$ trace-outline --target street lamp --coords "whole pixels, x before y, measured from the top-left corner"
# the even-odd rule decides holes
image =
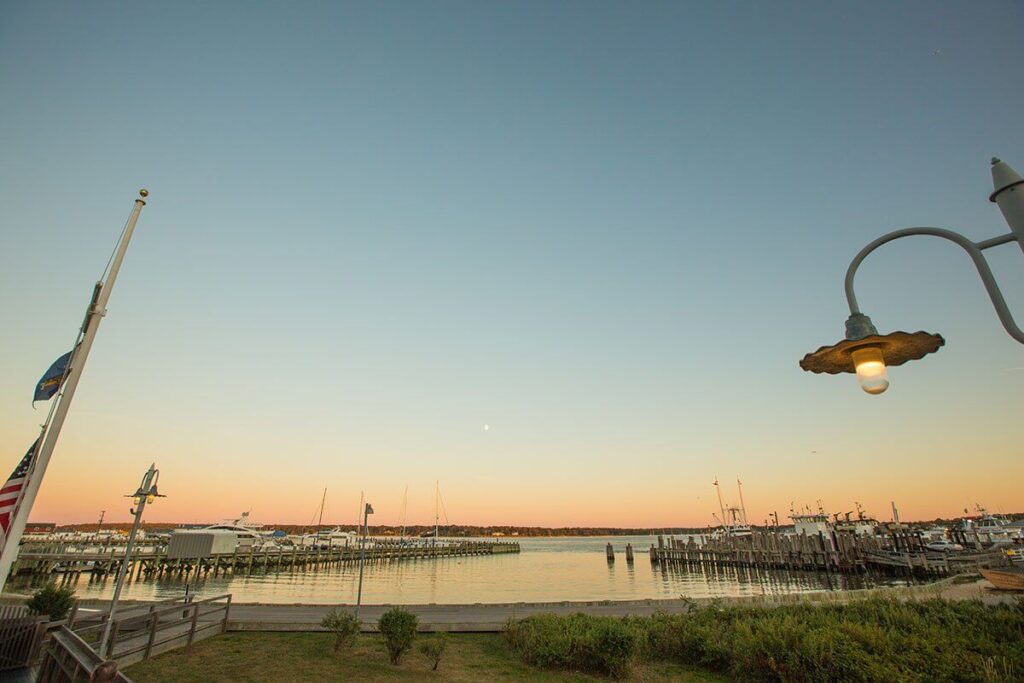
[[[363,536],[361,544],[359,580],[358,581],[357,602],[355,612],[355,616],[358,622],[358,617],[361,604],[361,598],[365,558],[365,547],[368,535],[368,515],[375,513],[370,503],[366,503],[364,510]]]
[[[855,274],[866,256],[882,245],[903,237],[921,235],[940,237],[953,242],[965,250],[974,263],[998,316],[1006,331],[1017,341],[1024,344],[1024,333],[1015,322],[982,251],[986,249],[1016,241],[1024,251],[1024,179],[1012,167],[994,157],[991,168],[994,188],[989,200],[997,204],[1010,228],[1010,233],[976,242],[956,232],[942,228],[920,227],[898,230],[879,237],[861,250],[850,264],[845,277],[845,291],[850,311],[846,324],[846,338],[831,346],[825,346],[805,355],[799,365],[805,371],[830,374],[855,373],[864,392],[871,394],[882,394],[889,386],[887,367],[901,365],[936,351],[946,343],[942,336],[921,331],[913,333],[897,332],[880,335],[869,317],[861,312],[853,287]]]
[[[134,516],[134,521],[127,542],[124,558],[120,566],[108,616],[98,651],[102,656],[106,651],[115,613],[125,578],[136,536],[140,526],[143,513],[146,505],[155,501],[156,497],[165,497],[158,493],[157,485],[159,477],[159,472],[153,463],[144,475],[136,492],[124,497],[132,497],[134,507],[130,511]]]

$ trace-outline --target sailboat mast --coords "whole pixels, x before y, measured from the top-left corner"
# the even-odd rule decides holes
[[[742,516],[744,525],[748,525],[747,513],[743,496],[742,489],[742,485],[740,480],[737,476],[737,484],[741,506]]]
[[[317,526],[315,534],[318,541],[322,522],[327,490],[327,488],[325,487],[320,508]]]
[[[401,532],[400,539],[404,539],[405,535],[406,527],[407,510],[407,506],[408,484],[405,487],[405,491],[403,497],[402,515],[402,519]]]
[[[726,515],[723,501],[719,484],[717,477],[714,482],[720,506],[721,516],[721,522],[724,530],[726,527]]]
[[[435,543],[439,536],[439,481],[436,480],[435,485],[435,533],[434,537]]]
[[[58,393],[50,419],[43,427],[39,439],[36,454],[0,556],[0,589],[5,584],[18,551],[28,516],[32,509],[82,373],[86,361],[102,319],[107,313],[106,306],[140,214],[149,191],[141,190],[117,246],[104,280],[97,282],[80,332],[79,339],[72,351],[63,387]]]

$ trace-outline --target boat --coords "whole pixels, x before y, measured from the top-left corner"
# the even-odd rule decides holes
[[[856,518],[852,518],[853,511],[847,512],[841,516],[837,513],[833,513],[833,527],[836,532],[845,533],[850,533],[861,536],[874,536],[879,526],[878,520],[868,516],[859,502],[855,502],[856,512]],[[944,538],[946,529],[940,528],[936,540]]]
[[[1020,530],[1015,528],[1005,517],[990,514],[983,505],[975,504],[976,516],[966,516],[958,520],[955,530],[956,533],[965,537],[971,536],[979,542],[990,545],[1012,545],[1019,536]]]
[[[717,477],[713,483],[717,494],[721,515],[720,519],[712,512],[712,516],[721,524],[716,534],[717,536],[738,537],[748,537],[752,535],[752,529],[747,519],[745,504],[743,498],[742,485],[738,477],[737,484],[740,502],[740,506],[726,506],[723,500],[719,483]]]
[[[1024,591],[1024,570],[1016,569],[1003,570],[987,569],[980,569],[981,575],[990,582],[998,589],[1002,590],[1017,591]]]
[[[327,530],[321,530],[312,534],[307,534],[297,537],[292,537],[293,543],[302,546],[308,546],[324,548],[339,547],[346,547],[355,546],[358,538],[356,532],[344,530],[339,527],[334,527],[333,529]]]
[[[251,546],[260,547],[277,544],[270,537],[271,531],[265,530],[263,525],[255,523],[249,521],[250,511],[244,511],[236,518],[223,520],[222,522],[193,531],[230,531],[236,534],[239,549],[245,549]],[[184,530],[177,530],[179,533]]]

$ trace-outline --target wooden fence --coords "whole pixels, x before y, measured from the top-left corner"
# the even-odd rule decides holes
[[[196,600],[189,596],[126,609],[116,614],[111,626],[111,636],[100,654],[116,661],[123,667],[177,647],[189,647],[197,640],[225,631],[230,612],[231,594]],[[109,613],[96,616],[79,617],[74,632],[88,645],[99,652],[102,635],[109,619]]]
[[[0,605],[0,672],[24,668],[30,665],[35,657],[46,630],[47,617],[30,615],[26,605]]]

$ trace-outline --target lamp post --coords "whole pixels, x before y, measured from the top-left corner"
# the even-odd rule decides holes
[[[361,603],[361,598],[365,558],[365,549],[368,533],[368,515],[375,513],[370,503],[366,503],[364,509],[364,515],[363,528],[364,532],[361,544],[360,561],[360,566],[357,595],[357,602],[355,612],[356,619],[358,619]]]
[[[165,497],[158,493],[157,484],[159,477],[159,472],[153,463],[144,475],[139,487],[135,493],[127,496],[133,498],[134,507],[129,511],[134,515],[134,519],[127,543],[124,558],[119,569],[109,612],[98,652],[102,655],[110,653],[105,651],[109,647],[113,647],[108,642],[116,609],[125,578],[136,536],[140,526],[144,509],[147,504],[154,502],[155,497]]]
[[[893,231],[871,242],[858,253],[848,267],[845,279],[845,292],[850,311],[846,324],[846,338],[833,345],[820,347],[817,351],[806,354],[799,365],[805,371],[830,374],[855,373],[864,392],[879,395],[890,386],[886,367],[901,365],[936,351],[946,343],[942,336],[921,331],[915,333],[897,332],[880,335],[869,317],[861,311],[854,290],[854,280],[858,267],[869,254],[882,245],[900,238],[919,235],[932,236],[951,241],[965,250],[977,269],[1003,327],[1013,339],[1024,344],[1024,333],[1015,322],[983,253],[988,248],[1016,241],[1024,251],[1024,179],[1012,167],[994,157],[991,168],[994,190],[989,199],[998,206],[1010,228],[1009,233],[977,242],[951,230],[931,227],[916,227]]]

